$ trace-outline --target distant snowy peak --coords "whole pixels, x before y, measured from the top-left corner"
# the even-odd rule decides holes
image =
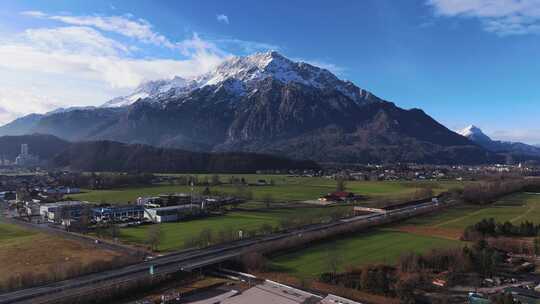
[[[230,92],[241,96],[257,89],[258,82],[270,78],[286,84],[293,82],[320,89],[333,89],[337,90],[357,103],[367,103],[379,100],[369,92],[359,88],[351,82],[341,80],[327,70],[302,62],[295,62],[274,51],[270,51],[243,57],[232,57],[224,61],[214,70],[195,78],[187,79],[176,77],[170,80],[159,80],[146,82],[141,85],[130,95],[116,98],[104,104],[103,107],[121,107],[130,105],[144,98],[159,100],[161,96],[171,97],[177,97],[203,87],[208,86],[224,87]]]
[[[483,133],[481,129],[473,125],[472,125],[458,132],[461,135],[466,137],[470,140],[474,142],[488,150],[499,153],[509,153],[519,155],[524,155],[529,156],[540,157],[540,147],[519,142],[505,141],[497,140],[493,140],[489,137]]]
[[[469,126],[465,128],[458,132],[461,135],[467,137],[474,135],[485,135],[481,129],[473,125],[469,125]]]
[[[492,142],[492,139],[488,136],[479,128],[473,125],[471,125],[467,127],[458,132],[461,135],[475,142],[486,142],[484,143]]]

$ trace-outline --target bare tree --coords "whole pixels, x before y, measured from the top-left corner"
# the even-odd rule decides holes
[[[215,186],[221,184],[220,177],[219,175],[215,174],[213,176],[212,174],[211,181],[211,185]]]
[[[328,268],[333,276],[335,277],[338,273],[340,265],[341,265],[342,261],[341,255],[339,251],[336,247],[331,247],[327,252],[326,261]]]
[[[162,233],[161,224],[154,224],[149,228],[147,237],[147,241],[153,251],[156,251],[161,243],[162,239]]]
[[[344,178],[340,177],[339,176],[336,180],[336,191],[338,192],[342,192],[346,190],[346,180]]]
[[[267,194],[263,199],[263,201],[267,209],[269,209],[274,202],[274,200],[271,194]]]

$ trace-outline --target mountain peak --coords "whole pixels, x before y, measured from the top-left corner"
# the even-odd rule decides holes
[[[103,107],[119,107],[128,106],[143,98],[151,102],[158,102],[170,100],[170,97],[179,97],[184,96],[197,89],[209,86],[223,87],[236,96],[243,96],[247,93],[255,91],[263,80],[270,78],[283,84],[295,83],[322,90],[334,90],[338,91],[356,103],[362,104],[381,101],[369,92],[359,88],[350,82],[341,80],[329,71],[303,62],[296,62],[287,58],[276,51],[269,51],[245,56],[237,56],[228,58],[213,70],[198,77],[187,79],[176,77],[172,79],[150,81],[142,84],[130,95],[116,98],[104,104]]]
[[[492,140],[478,127],[474,125],[469,125],[469,126],[465,128],[458,132],[461,135],[470,139],[476,142],[491,142]]]
[[[477,134],[484,134],[482,130],[474,125],[470,125],[458,132],[461,135],[466,137]]]

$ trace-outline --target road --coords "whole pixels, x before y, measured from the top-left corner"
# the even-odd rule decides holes
[[[23,303],[43,304],[48,303],[55,303],[61,299],[93,293],[124,283],[133,282],[151,277],[149,269],[153,265],[155,270],[154,275],[167,274],[183,271],[191,271],[202,267],[216,264],[242,255],[255,246],[274,241],[283,239],[299,237],[306,233],[319,231],[342,225],[347,225],[353,222],[371,227],[414,216],[441,208],[443,204],[425,203],[391,211],[384,214],[373,214],[344,219],[325,224],[312,225],[291,231],[247,239],[225,244],[213,246],[202,249],[191,249],[162,256],[148,261],[118,269],[83,276],[43,286],[16,291],[0,295],[0,304]]]

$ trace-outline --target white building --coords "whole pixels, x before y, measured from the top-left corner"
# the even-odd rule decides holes
[[[155,223],[172,222],[178,221],[187,216],[198,214],[201,212],[201,206],[194,204],[190,204],[186,205],[182,205],[165,207],[155,208],[145,208],[145,218]]]

